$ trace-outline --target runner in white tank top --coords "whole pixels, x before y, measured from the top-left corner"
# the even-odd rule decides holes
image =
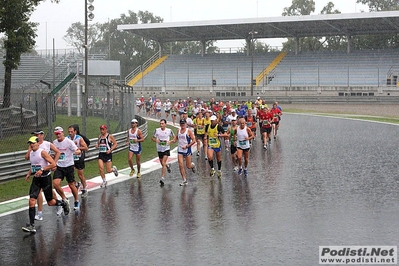
[[[243,171],[245,176],[246,178],[247,176],[247,170],[248,162],[250,147],[250,140],[254,137],[253,133],[250,128],[246,126],[246,122],[244,118],[240,118],[239,121],[238,126],[234,134],[234,138],[237,149],[237,157],[239,166],[238,175],[241,175]],[[244,171],[242,168],[242,158],[244,154]]]

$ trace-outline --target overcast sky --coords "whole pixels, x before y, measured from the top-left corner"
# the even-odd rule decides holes
[[[285,7],[289,7],[292,3],[292,0],[191,0],[149,0],[141,1],[119,0],[94,0],[92,4],[95,8],[93,12],[95,16],[93,23],[103,23],[115,18],[119,18],[121,14],[127,14],[128,9],[135,12],[142,11],[148,11],[163,18],[165,22],[171,22],[230,19],[265,17],[280,17]],[[62,39],[71,23],[79,22],[84,23],[84,0],[61,0],[59,4],[54,4],[47,0],[41,3],[31,17],[31,21],[41,23],[38,27],[36,42],[37,49],[52,49],[54,39],[56,49],[72,48]],[[357,13],[362,11],[369,11],[367,7],[356,3],[356,0],[331,0],[337,9],[344,13]],[[236,41],[230,41],[218,42],[216,45],[220,47],[242,47],[245,40],[238,40]],[[330,0],[315,0],[316,6],[315,14],[319,14],[321,10]],[[269,39],[264,41],[270,45],[280,45],[282,40],[271,40]]]

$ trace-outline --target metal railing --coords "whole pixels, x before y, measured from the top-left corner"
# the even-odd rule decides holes
[[[126,84],[131,80],[138,75],[143,73],[150,65],[160,58],[161,54],[160,51],[158,51],[145,62],[141,65],[139,66],[131,72],[125,77],[125,84]]]
[[[0,172],[0,182],[6,181],[14,179],[23,178],[28,171],[30,166],[30,162],[25,160],[24,157],[27,151],[28,150],[18,151],[10,153],[0,154],[0,169],[3,169]],[[113,134],[118,144],[118,145],[114,152],[119,152],[125,150],[127,147],[126,142],[127,134],[127,130]],[[94,148],[98,140],[97,138],[92,138],[94,139],[90,139],[90,143],[89,149],[86,153],[85,161],[90,161],[98,159],[98,149]],[[142,117],[136,116],[136,119],[138,119],[140,125],[139,127],[143,134],[145,138],[148,136],[148,125],[146,120]]]

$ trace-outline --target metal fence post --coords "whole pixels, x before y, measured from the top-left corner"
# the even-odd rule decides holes
[[[52,134],[51,134],[53,126],[52,125],[53,120],[52,115],[52,100],[51,93],[48,93],[47,97],[45,99],[46,104],[47,120],[48,130],[48,134],[46,134],[46,140],[51,142],[52,140]]]
[[[110,97],[110,93],[108,89],[107,94],[107,101],[106,116],[107,126],[109,130],[110,131],[111,131],[110,128],[110,118],[111,110]]]

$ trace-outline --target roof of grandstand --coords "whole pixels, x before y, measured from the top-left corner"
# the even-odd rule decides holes
[[[372,12],[341,14],[272,17],[220,20],[215,20],[180,22],[118,25],[118,30],[124,30],[143,37],[161,42],[186,41],[213,40],[222,40],[245,39],[249,38],[250,31],[257,31],[256,38],[287,38],[291,37],[330,36],[362,35],[383,34],[391,34],[399,32],[399,11],[388,11],[384,12]]]

